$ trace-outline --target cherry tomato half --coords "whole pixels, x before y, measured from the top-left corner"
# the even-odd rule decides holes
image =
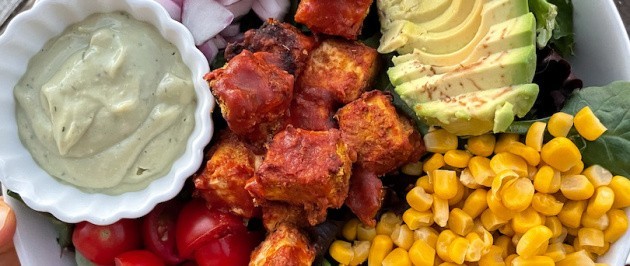
[[[110,265],[114,264],[114,257],[126,251],[137,249],[141,246],[140,226],[138,220],[128,219],[122,219],[110,225],[101,226],[92,224],[88,222],[81,222],[77,224],[73,232],[72,240],[76,249],[89,260],[97,264]]]
[[[176,201],[169,201],[159,204],[148,214],[144,217],[142,225],[142,235],[146,249],[159,256],[167,265],[175,265],[184,261],[184,259],[180,257],[177,251],[176,240],[176,225],[177,217],[181,208]]]
[[[151,252],[146,250],[134,250],[132,251],[128,251],[118,255],[115,258],[115,265],[118,266],[164,266],[164,263],[158,256]]]
[[[177,247],[180,255],[184,258],[192,259],[194,251],[211,240],[218,239],[230,234],[241,232],[245,232],[246,228],[241,218],[233,214],[224,213],[214,209],[208,209],[203,201],[199,200],[192,200],[185,205],[179,214],[176,226],[176,237]]]
[[[194,254],[195,260],[199,266],[229,265],[236,266],[245,266],[249,264],[251,253],[254,249],[262,240],[263,236],[263,232],[237,232],[239,233],[230,234],[219,239],[211,240],[196,250]]]

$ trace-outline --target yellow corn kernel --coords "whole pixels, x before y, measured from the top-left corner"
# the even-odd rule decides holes
[[[566,239],[568,235],[568,231],[566,227],[562,227],[561,232],[560,230],[560,235],[557,237],[553,237],[550,241],[550,243],[563,243]]]
[[[588,215],[587,213],[582,216],[581,223],[582,226],[588,228],[593,228],[598,229],[603,231],[604,230],[608,227],[609,223],[609,219],[607,215],[594,216]]]
[[[612,189],[607,186],[601,186],[596,189],[594,194],[589,200],[586,210],[586,214],[594,217],[598,217],[603,215],[611,209],[614,202],[615,195]]]
[[[413,265],[418,266],[433,266],[435,259],[435,253],[436,253],[435,249],[422,240],[416,240],[409,250],[408,254]]]
[[[630,190],[630,179],[618,175],[613,177],[609,185],[610,188],[614,191],[615,195],[613,206],[613,208],[624,208],[630,206],[630,193],[628,193]]]
[[[406,250],[410,248],[414,241],[413,231],[405,224],[401,225],[397,225],[391,235],[392,240],[395,245]]]
[[[527,132],[526,136],[525,143],[527,146],[532,148],[536,151],[538,152],[541,150],[546,126],[546,123],[542,122],[534,122],[530,127]]]
[[[628,218],[623,210],[619,209],[613,209],[608,212],[607,215],[609,219],[609,226],[604,231],[605,241],[610,243],[614,242],[620,238],[626,231],[628,227]]]
[[[516,246],[516,252],[521,256],[527,258],[535,256],[539,248],[543,245],[547,245],[552,235],[552,231],[544,225],[538,225],[528,229],[522,236],[518,242]]]
[[[541,159],[547,164],[562,172],[569,170],[572,167],[578,164],[579,161],[581,161],[582,157],[580,152],[576,145],[570,140],[564,137],[557,137],[544,144],[541,150]]]
[[[407,251],[401,248],[397,248],[393,250],[383,259],[382,264],[384,266],[412,266],[412,263],[410,259]]]
[[[595,264],[592,259],[588,254],[586,250],[582,250],[574,252],[568,253],[567,254],[563,260],[557,262],[555,266],[577,266],[575,265],[584,266],[595,266]]]
[[[421,227],[415,230],[414,231],[414,241],[422,241],[429,245],[430,247],[435,248],[439,233],[434,229],[432,227],[426,226],[425,227]]]
[[[509,146],[508,151],[509,152],[520,157],[526,161],[529,166],[537,166],[540,162],[540,153],[535,148],[531,147],[519,142],[514,142]]]
[[[476,182],[478,181],[476,181],[471,173],[469,168],[464,168],[461,172],[459,176],[459,180],[462,185],[468,188],[472,189],[476,189],[482,186]]]
[[[457,192],[455,196],[449,199],[448,198],[448,202],[449,206],[453,206],[456,205],[461,202],[461,201],[464,197],[464,195],[468,193],[468,191],[464,185],[460,182],[458,180],[457,185]]]
[[[564,226],[571,228],[578,228],[580,224],[582,215],[586,208],[587,202],[585,201],[567,201],[560,212],[557,216]]]
[[[462,210],[458,208],[451,209],[450,215],[448,221],[448,227],[455,233],[461,236],[465,236],[472,230],[473,224],[473,220],[467,213]]]
[[[423,188],[426,193],[430,193],[430,194],[434,193],[433,186],[431,179],[428,175],[421,176],[423,177],[418,178],[415,185],[418,187],[419,187]]]
[[[566,254],[566,252],[562,242],[555,242],[557,243],[552,243],[548,245],[547,251],[544,255],[549,257],[555,262],[557,262],[565,258]]]
[[[534,176],[534,187],[538,192],[547,193],[553,193],[557,192],[560,188],[561,184],[561,177],[560,172],[556,170],[549,166],[544,166],[540,167]]]
[[[469,160],[468,168],[471,174],[477,183],[486,187],[490,187],[495,173],[490,166],[490,159],[485,157],[475,156]]]
[[[541,215],[532,208],[530,207],[523,211],[515,214],[511,222],[512,227],[515,233],[520,234],[524,234],[530,229],[536,226],[540,225],[544,225],[544,216]]]
[[[457,149],[458,144],[458,140],[457,136],[449,132],[444,129],[438,129],[429,132],[423,136],[425,147],[428,152],[439,153],[444,153],[448,151]]]
[[[373,266],[377,265],[381,265],[386,256],[392,251],[393,247],[393,243],[391,239],[388,235],[376,235],[372,241],[372,245],[371,245],[368,257],[368,265]]]
[[[606,242],[605,242],[603,247],[593,247],[585,246],[584,249],[589,252],[596,255],[601,256],[605,254],[610,248],[610,243]]]
[[[359,224],[360,223],[358,219],[354,218],[351,219],[345,223],[342,229],[342,235],[345,239],[349,241],[353,241],[356,239],[357,235],[357,228]]]
[[[494,245],[498,246],[502,248],[502,257],[505,258],[509,255],[515,253],[515,247],[512,242],[511,238],[505,235],[501,235],[495,239]]]
[[[515,233],[512,227],[511,223],[507,223],[503,225],[498,229],[500,233],[506,236],[507,236],[511,237],[515,235]]]
[[[349,265],[359,265],[366,261],[369,255],[370,245],[371,247],[371,242],[367,241],[355,241],[352,247],[354,256]]]
[[[394,229],[396,225],[398,225],[402,224],[402,219],[392,212],[387,212],[383,214],[382,215],[379,221],[376,226],[376,233],[380,235],[385,235],[390,236]]]
[[[510,265],[510,266],[514,265],[513,262],[518,256],[518,254],[511,254],[505,257],[505,263],[506,265]]]
[[[578,238],[581,246],[598,247],[603,247],[605,242],[604,237],[604,232],[598,229],[592,228],[580,228],[578,232]]]
[[[526,161],[521,157],[508,152],[503,152],[495,155],[490,159],[490,166],[494,173],[499,173],[505,170],[512,170],[521,177],[528,177],[528,165]]]
[[[459,264],[463,264],[469,246],[469,242],[466,238],[462,237],[457,237],[450,243],[447,250],[450,258],[452,262]]]
[[[486,253],[490,248],[493,245],[494,241],[492,234],[487,230],[486,230],[482,224],[478,219],[476,222],[475,220],[475,224],[473,227],[473,232],[479,235],[482,240],[483,240],[484,246],[483,253]]]
[[[502,256],[501,257],[502,252],[502,248],[495,245],[493,245],[486,254],[482,255],[479,261],[478,265],[481,266],[504,266],[506,265]]]
[[[449,208],[448,201],[444,199],[442,199],[438,197],[434,197],[434,200],[432,208],[433,214],[433,219],[436,224],[440,226],[444,227],[446,226],[449,219]]]
[[[514,258],[511,265],[516,266],[554,266],[555,264],[552,258],[551,258],[547,256],[535,256],[527,258],[526,258],[522,256],[517,256],[519,257]]]
[[[416,186],[407,193],[406,199],[410,206],[414,209],[421,212],[429,210],[431,208],[433,201],[433,195],[426,193],[424,189]]]
[[[464,264],[459,264],[451,262],[443,262],[438,265],[439,266],[461,266]]]
[[[596,188],[602,186],[609,185],[611,181],[613,176],[612,173],[603,167],[599,165],[592,165],[583,170],[581,174],[587,177],[587,178]]]
[[[451,170],[438,170],[431,171],[430,177],[433,182],[434,188],[434,195],[442,199],[449,199],[455,197],[457,193],[459,180],[458,180],[456,172]]]
[[[498,173],[493,179],[492,185],[491,188],[491,194],[496,197],[500,200],[501,194],[500,196],[501,189],[504,185],[510,182],[519,178],[518,174],[511,170],[505,170],[503,171]]]
[[[489,231],[494,231],[498,229],[509,221],[509,219],[503,219],[499,217],[490,209],[485,209],[487,210],[483,211],[480,217],[480,220],[484,228]]]
[[[594,191],[594,187],[588,180],[584,175],[570,175],[568,176],[563,176],[561,179],[561,185],[560,190],[564,196],[568,199],[573,200],[584,200],[588,199],[593,195]]]
[[[458,237],[455,233],[448,229],[446,229],[441,232],[438,236],[435,249],[437,253],[438,257],[447,262],[452,262],[454,261],[450,258],[448,249],[451,243]]]
[[[595,115],[589,106],[584,106],[581,110],[577,112],[574,118],[574,126],[580,135],[586,140],[593,141],[600,137],[607,129]]]
[[[467,239],[469,244],[468,249],[465,256],[465,261],[474,262],[479,260],[484,252],[486,247],[486,245],[481,237],[476,232],[472,232],[466,235],[466,239]]]
[[[536,166],[528,165],[528,174],[527,178],[528,178],[533,181],[534,179],[534,177],[538,171],[538,165]]]
[[[467,141],[467,148],[473,155],[486,157],[490,156],[493,152],[495,147],[496,139],[493,134],[485,134],[483,135],[470,137]]]
[[[434,221],[434,214],[429,211],[419,212],[412,208],[410,208],[403,213],[402,218],[405,223],[411,230],[415,230],[422,227],[427,226],[431,226]]]
[[[357,233],[357,239],[361,241],[372,241],[375,236],[377,235],[376,232],[376,228],[365,225],[361,223],[356,227]]]
[[[352,260],[354,256],[354,251],[353,253],[352,245],[348,242],[341,240],[336,240],[330,245],[329,249],[329,253],[333,259],[334,259],[341,264],[349,265]]]
[[[501,190],[501,200],[505,207],[513,211],[519,212],[524,210],[528,208],[532,202],[534,194],[534,187],[530,179],[524,177],[520,177],[512,182],[507,183]]]
[[[423,171],[422,165],[423,167],[423,165],[421,161],[417,161],[415,162],[407,163],[401,167],[401,172],[407,175],[414,176],[418,176],[422,175]]]
[[[579,160],[576,165],[575,165],[568,170],[560,173],[562,176],[575,175],[581,174],[583,171],[585,166],[583,161],[581,160]]]
[[[554,216],[549,216],[551,217],[546,217],[545,222],[545,226],[551,230],[552,232],[552,238],[556,238],[560,236],[562,233],[563,226],[558,217]]]
[[[497,140],[495,145],[494,152],[496,154],[503,152],[507,152],[508,150],[509,145],[513,142],[519,142],[519,135],[514,133],[504,133],[500,134]]]
[[[531,205],[533,209],[542,214],[548,216],[554,216],[558,214],[562,209],[564,203],[561,202],[555,199],[553,195],[541,193],[535,193],[532,200]]]
[[[463,206],[462,210],[468,214],[472,219],[474,219],[481,214],[484,210],[488,208],[487,199],[487,191],[484,189],[477,189],[471,193],[466,199]]]
[[[494,193],[489,192],[488,194],[487,192],[487,201],[488,207],[494,214],[496,216],[502,220],[510,220],[515,214],[515,212],[505,207],[498,197],[493,194]]]
[[[549,120],[547,129],[550,134],[555,137],[566,137],[573,125],[573,116],[569,114],[562,112],[557,112],[552,115]]]
[[[428,173],[432,173],[435,170],[442,168],[445,164],[443,155],[439,153],[434,153],[433,155],[426,160],[423,164],[423,168],[424,172]]]
[[[444,160],[447,165],[457,168],[463,168],[467,166],[469,161],[472,156],[473,155],[464,150],[448,150],[444,155]]]

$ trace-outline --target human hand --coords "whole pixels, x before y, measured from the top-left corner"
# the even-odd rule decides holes
[[[20,265],[13,241],[13,237],[15,232],[16,226],[16,218],[14,213],[10,206],[5,203],[3,198],[4,197],[0,196],[0,265],[9,266]]]

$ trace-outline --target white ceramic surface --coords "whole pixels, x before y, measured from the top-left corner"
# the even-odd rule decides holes
[[[213,125],[209,114],[214,104],[214,100],[202,76],[209,71],[207,60],[195,46],[190,32],[179,23],[171,19],[161,6],[150,0],[42,0],[37,2],[33,8],[19,15],[13,19],[0,39],[0,136],[0,182],[9,189],[20,194],[28,206],[35,210],[49,212],[61,220],[73,223],[86,220],[96,224],[110,224],[122,218],[132,218],[139,217],[149,212],[157,203],[165,201],[175,196],[181,189],[185,180],[200,167],[203,156],[203,149],[210,140],[213,130]],[[195,126],[191,135],[187,142],[184,154],[176,160],[168,174],[154,181],[145,189],[114,196],[97,193],[86,193],[73,186],[62,183],[52,177],[39,167],[19,140],[15,116],[15,102],[13,94],[13,88],[27,68],[28,60],[39,51],[46,41],[59,34],[67,27],[95,13],[105,13],[115,11],[126,11],[138,20],[145,21],[155,26],[164,37],[178,48],[184,61],[191,71],[198,105],[195,111]]]
[[[585,81],[585,85],[604,85],[615,80],[630,80],[630,42],[612,0],[574,0],[575,30],[577,44],[576,49],[576,56],[570,60],[578,75]],[[15,208],[18,219],[18,230],[15,237],[16,246],[23,265],[27,266],[32,265],[70,265],[74,263],[72,255],[64,253],[61,257],[55,241],[53,227],[36,213],[12,199],[8,199],[9,203]],[[630,231],[623,236],[600,261],[613,266],[623,266],[630,249]],[[625,213],[630,214],[627,209]]]

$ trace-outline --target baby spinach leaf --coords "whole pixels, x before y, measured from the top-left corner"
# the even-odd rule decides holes
[[[622,175],[630,178],[630,82],[622,81],[617,81],[603,87],[590,87],[577,91],[570,97],[562,111],[574,115],[585,106],[589,106],[600,120],[608,129],[601,137],[594,141],[589,141],[585,140],[575,131],[571,131],[568,136],[578,147],[582,154],[584,163],[587,165],[598,164],[610,170],[613,174]]]

